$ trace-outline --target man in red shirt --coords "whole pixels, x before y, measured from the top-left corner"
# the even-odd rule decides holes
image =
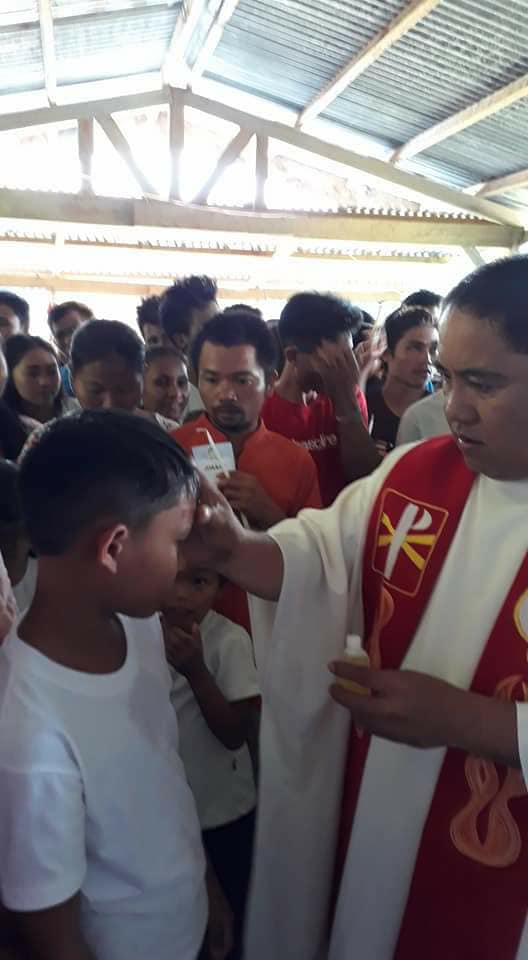
[[[235,511],[243,515],[251,528],[265,530],[286,517],[294,517],[304,507],[321,507],[316,467],[305,450],[279,435],[268,430],[261,419],[262,407],[272,388],[275,365],[275,347],[272,335],[264,321],[253,313],[240,311],[235,313],[219,314],[207,322],[191,346],[192,362],[198,374],[198,383],[206,413],[173,432],[172,436],[199,464],[209,445],[208,434],[228,461],[237,466],[228,470],[228,476],[218,476],[217,483]],[[227,588],[221,613],[249,628],[246,597],[236,588]]]
[[[371,472],[378,464],[380,459],[367,431],[367,409],[364,396],[358,386],[359,372],[353,351],[353,334],[362,321],[361,311],[334,296],[315,293],[298,293],[287,302],[279,321],[279,334],[285,353],[285,366],[272,396],[267,399],[262,416],[268,427],[307,449],[316,463],[323,505],[328,506],[348,483]]]

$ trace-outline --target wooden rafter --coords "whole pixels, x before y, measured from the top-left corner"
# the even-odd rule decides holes
[[[414,156],[480,122],[490,116],[510,106],[514,103],[528,95],[528,74],[524,74],[516,80],[441,121],[412,138],[396,150],[390,159],[395,163]]]
[[[199,205],[207,203],[208,198],[212,190],[217,183],[224,172],[240,155],[243,150],[247,145],[253,135],[252,131],[241,127],[225,148],[221,155],[215,168],[210,175],[204,185],[198,192],[193,199],[193,203]]]
[[[510,192],[528,186],[528,167],[510,174],[489,180],[471,187],[469,192],[478,197],[488,197]]]
[[[181,172],[182,158],[185,141],[185,106],[181,91],[172,89],[170,93],[169,116],[169,145],[171,169],[171,176],[169,194],[171,200],[181,200]]]
[[[138,183],[144,195],[157,196],[157,191],[151,182],[138,165],[135,159],[131,148],[127,140],[113,117],[109,115],[99,114],[96,117],[97,122]]]
[[[191,87],[203,73],[221,39],[225,26],[234,13],[240,0],[222,0],[211,25],[190,72],[189,83]]]
[[[255,193],[255,210],[264,210],[266,206],[265,197],[265,191],[269,170],[269,137],[259,135],[256,139],[256,155],[255,174],[256,178]]]
[[[44,84],[48,100],[50,104],[55,104],[57,95],[57,76],[52,7],[51,6],[51,0],[38,0],[41,45],[44,71]]]
[[[184,85],[187,81],[189,72],[187,64],[187,53],[195,30],[207,6],[207,0],[183,0],[175,24],[173,32],[162,67],[162,76],[165,84],[175,86]]]
[[[411,0],[398,16],[394,19],[384,28],[358,53],[349,61],[327,85],[319,92],[301,112],[298,119],[298,125],[302,127],[321,113],[360,75],[421,20],[423,19],[439,4],[440,0]]]

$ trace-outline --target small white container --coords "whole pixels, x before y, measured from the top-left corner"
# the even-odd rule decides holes
[[[369,656],[362,645],[362,638],[358,635],[351,634],[346,637],[344,654],[343,659],[347,662],[357,666],[367,667],[371,665]],[[337,682],[346,689],[358,695],[367,696],[371,693],[370,689],[361,685],[354,681],[348,680],[344,678],[338,678]]]

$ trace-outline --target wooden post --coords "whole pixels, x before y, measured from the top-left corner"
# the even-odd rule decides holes
[[[84,194],[93,194],[92,173],[92,165],[94,146],[94,123],[93,118],[84,118],[78,120],[78,151],[81,170],[81,187],[80,192]]]
[[[169,119],[169,142],[171,173],[169,199],[175,201],[181,201],[181,171],[185,137],[185,108],[181,90],[170,89]]]
[[[202,188],[197,193],[192,202],[201,205],[207,203],[209,195],[223,173],[240,155],[253,135],[252,131],[241,127],[236,135],[227,145],[219,159],[217,165]]]
[[[255,201],[254,205],[256,210],[263,210],[266,208],[265,195],[265,189],[269,171],[269,139],[267,136],[257,135],[256,140],[256,178]]]
[[[143,195],[158,196],[157,192],[155,188],[136,162],[129,144],[127,140],[113,117],[109,115],[98,115],[96,119],[116,151],[123,160],[131,172],[141,188]]]

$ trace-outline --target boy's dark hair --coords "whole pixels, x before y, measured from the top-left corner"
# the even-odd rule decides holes
[[[176,504],[183,495],[194,497],[198,492],[198,475],[187,455],[165,431],[146,418],[119,411],[86,411],[60,419],[47,426],[38,442],[24,456],[20,470],[20,489],[25,521],[31,543],[38,555],[57,556],[67,553],[84,531],[96,529],[98,524],[124,523],[132,529],[138,529],[158,513]]]
[[[470,274],[451,290],[444,301],[444,309],[451,307],[467,311],[488,322],[496,329],[514,350],[520,353],[528,353],[528,256],[521,255],[498,260],[479,268]]]
[[[206,306],[217,298],[217,285],[214,280],[206,276],[189,276],[173,283],[173,285],[165,290],[161,297],[159,307],[159,315],[162,328],[169,338],[179,334],[190,335],[192,315],[192,311]]]
[[[261,319],[264,319],[262,312],[260,309],[247,304],[241,303],[237,303],[226,307],[223,311],[224,314],[240,313],[241,312],[246,313],[250,313],[256,316]]]
[[[55,324],[59,323],[69,312],[74,311],[78,313],[83,321],[87,321],[93,319],[93,313],[90,308],[80,302],[72,301],[67,301],[54,306],[49,310],[48,317],[48,324],[52,333]]]
[[[398,343],[407,332],[414,327],[425,326],[435,326],[430,312],[426,308],[420,307],[401,307],[394,311],[386,318],[384,326],[387,342],[387,346],[390,353],[394,354]]]
[[[302,352],[313,353],[323,340],[336,341],[340,335],[356,333],[362,322],[362,310],[333,295],[313,292],[305,292],[293,295],[283,309],[279,321],[279,334],[284,347],[295,346]]]
[[[198,372],[201,352],[205,343],[209,342],[229,348],[235,346],[249,345],[254,347],[258,364],[264,371],[267,381],[274,375],[276,360],[276,354],[273,336],[269,330],[265,321],[252,313],[239,311],[230,314],[220,313],[209,320],[198,334],[191,347],[191,357],[194,368]]]
[[[161,326],[159,311],[161,297],[157,295],[153,295],[142,299],[140,304],[136,307],[136,316],[138,326],[143,336],[145,324],[148,324],[157,326]]]
[[[421,289],[411,293],[403,300],[401,306],[419,306],[431,310],[441,306],[442,302],[442,297],[438,294],[426,289]]]
[[[47,351],[54,359],[58,366],[58,360],[56,352],[52,345],[42,338],[26,334],[16,334],[8,339],[4,345],[4,353],[8,369],[8,377],[2,398],[6,405],[17,413],[24,413],[24,402],[14,383],[13,372],[26,354],[32,350],[39,349]],[[64,396],[62,384],[54,401],[55,415],[59,416],[62,412],[62,404]]]
[[[173,348],[162,346],[148,348],[145,355],[145,369],[152,363],[161,359],[176,359],[186,367],[186,361],[180,352]]]
[[[70,360],[70,368],[73,376],[77,373],[87,364],[105,359],[112,355],[118,355],[134,373],[142,374],[144,366],[145,350],[144,345],[139,337],[130,327],[118,321],[100,320],[94,320],[77,329],[72,341]]]
[[[0,290],[0,305],[8,306],[19,318],[24,333],[29,333],[29,304],[25,299],[9,291],[4,290]]]

